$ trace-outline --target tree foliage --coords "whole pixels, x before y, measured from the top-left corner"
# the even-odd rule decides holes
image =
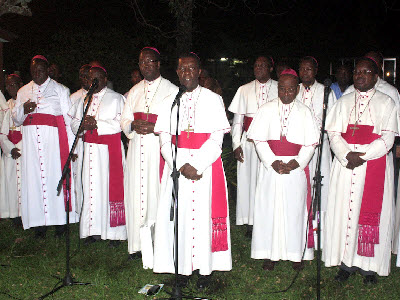
[[[17,14],[25,16],[31,16],[32,14],[31,10],[30,9],[27,4],[28,3],[32,1],[30,0],[0,0],[0,16],[9,13]]]

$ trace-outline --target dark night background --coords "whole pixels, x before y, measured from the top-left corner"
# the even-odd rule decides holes
[[[293,67],[297,68],[297,59],[305,55],[312,55],[318,59],[320,66],[318,79],[323,80],[329,73],[329,62],[336,62],[340,58],[349,58],[359,56],[370,50],[380,50],[385,57],[397,57],[399,44],[397,36],[399,27],[400,5],[393,1],[343,1],[295,1],[291,0],[271,1],[247,1],[243,0],[225,1],[196,0],[193,12],[193,51],[199,54],[210,73],[221,82],[226,96],[231,97],[232,92],[241,84],[251,79],[251,59],[247,64],[235,65],[220,62],[220,57],[238,58],[243,61],[260,53],[270,54],[276,59],[287,57],[292,59]],[[30,58],[36,54],[43,54],[52,62],[59,64],[63,71],[62,83],[68,86],[72,92],[79,88],[77,84],[78,67],[92,60],[99,60],[105,65],[116,90],[124,94],[130,87],[129,74],[136,65],[139,51],[144,46],[151,45],[157,47],[163,55],[163,75],[175,82],[177,77],[174,73],[174,57],[176,53],[176,42],[174,37],[168,37],[137,22],[134,11],[129,5],[131,0],[33,0],[28,4],[34,14],[30,17],[8,14],[0,17],[0,26],[18,35],[18,39],[4,45],[4,68],[7,74],[19,70],[25,82],[30,80],[28,70]],[[136,0],[150,23],[160,27],[165,33],[175,29],[176,23],[166,0]],[[229,3],[228,8],[222,9],[209,2],[224,6]],[[211,63],[206,59],[216,59],[219,63]]]

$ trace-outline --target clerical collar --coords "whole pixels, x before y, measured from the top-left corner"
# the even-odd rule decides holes
[[[144,79],[145,83],[149,85],[153,85],[155,83],[160,81],[161,79],[161,74],[159,77],[152,81],[148,81],[147,79]]]
[[[107,90],[107,87],[104,87],[102,90],[95,94],[93,95],[99,97],[103,97]]]
[[[269,79],[264,83],[261,83],[257,78],[256,81],[259,85],[264,86],[271,80],[271,78]]]
[[[309,86],[304,85],[304,83],[301,83],[305,89],[306,91],[310,91],[310,90],[316,82],[316,80],[314,80],[314,82]]]
[[[37,89],[42,89],[46,87],[50,81],[51,79],[49,76],[44,83],[40,85],[36,84],[33,80],[32,83],[33,81],[33,86],[39,88]]]
[[[374,87],[369,90],[365,92],[362,92],[357,89],[356,88],[356,93],[360,95],[358,96],[364,97],[362,98],[367,97],[368,97],[375,92],[375,87]]]
[[[196,85],[198,86],[190,92],[188,91],[184,93],[186,94],[193,94],[197,92],[200,88],[200,85]]]

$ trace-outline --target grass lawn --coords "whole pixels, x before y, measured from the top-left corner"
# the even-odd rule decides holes
[[[74,223],[71,227],[71,271],[78,281],[91,282],[91,286],[77,286],[61,288],[51,299],[144,299],[148,297],[138,294],[138,290],[147,283],[153,284],[164,283],[170,287],[173,283],[174,275],[161,275],[142,268],[141,261],[127,261],[127,242],[122,243],[117,249],[110,249],[106,240],[86,246],[78,239],[78,225]],[[64,276],[65,268],[65,240],[54,238],[54,228],[48,232],[45,240],[35,240],[33,230],[25,231],[21,228],[15,228],[10,220],[0,220],[0,286],[0,299],[35,299],[51,290],[57,282],[53,275]],[[194,279],[188,289],[182,290],[190,294],[215,299],[307,299],[316,298],[316,261],[308,262],[290,290],[284,293],[273,294],[272,292],[284,289],[289,285],[296,273],[289,262],[280,262],[271,273],[261,269],[262,261],[250,259],[250,239],[244,237],[245,230],[243,226],[231,225],[233,268],[231,272],[217,272],[213,275],[214,283],[210,288],[200,292],[196,290]],[[400,268],[395,267],[396,256],[392,256],[392,270],[390,276],[378,278],[378,284],[374,286],[364,286],[361,275],[351,276],[347,283],[341,284],[332,280],[337,272],[336,268],[322,268],[322,283],[321,298],[326,299],[400,299]],[[229,158],[229,153],[223,152],[228,181],[234,180],[234,163]],[[230,204],[231,224],[235,224],[234,215],[234,202],[231,197]],[[169,296],[162,291],[154,300]]]

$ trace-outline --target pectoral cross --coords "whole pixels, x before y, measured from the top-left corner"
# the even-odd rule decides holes
[[[16,129],[16,127],[14,125],[10,127],[11,132],[12,131],[15,131]]]
[[[357,130],[360,128],[358,127],[357,126],[357,121],[353,127],[351,127],[349,128],[353,130],[352,135],[353,137],[356,129]]]
[[[193,131],[195,130],[190,128],[190,124],[188,124],[188,128],[183,131],[187,132],[187,138],[189,138],[190,134],[190,132],[195,132]]]
[[[146,119],[146,121],[148,121],[149,115],[149,106],[147,106]]]

